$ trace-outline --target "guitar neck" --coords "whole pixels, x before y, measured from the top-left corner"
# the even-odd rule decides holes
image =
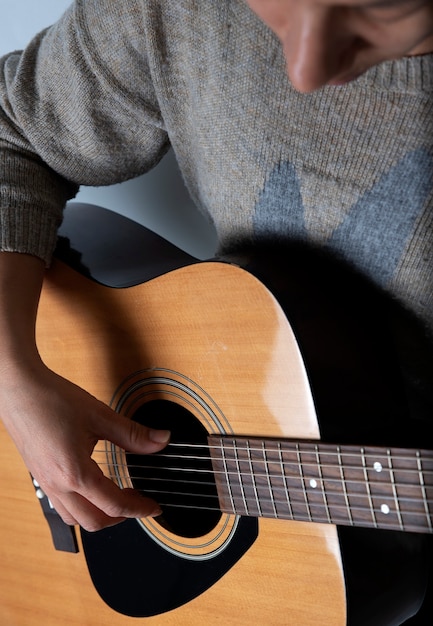
[[[249,438],[245,437],[209,436],[209,442],[221,509],[226,512],[249,516],[274,518],[427,533],[433,532],[433,451],[422,450],[325,444],[321,442]]]

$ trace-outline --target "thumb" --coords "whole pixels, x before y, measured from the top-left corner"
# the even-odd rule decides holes
[[[129,452],[140,454],[150,454],[158,451],[162,449],[168,444],[170,437],[170,431],[166,430],[149,428],[119,414],[114,412],[115,417],[110,419],[105,431],[104,438]]]

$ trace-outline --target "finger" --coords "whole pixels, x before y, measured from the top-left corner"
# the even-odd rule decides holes
[[[111,415],[105,428],[104,437],[107,440],[130,452],[145,454],[149,454],[161,450],[168,444],[170,437],[170,431],[166,430],[154,429],[146,427],[132,420],[118,414],[115,414],[114,420]]]
[[[80,489],[79,494],[109,518],[132,518],[154,516],[160,515],[161,511],[159,505],[152,499],[144,496],[134,489],[121,489],[109,478],[104,475],[97,464],[92,459],[91,466],[86,475],[86,480],[82,485]]]
[[[66,506],[59,500],[54,498],[52,503],[56,511],[62,519],[68,525],[78,525],[90,532],[93,532],[120,523],[127,518],[121,517],[116,518],[110,517],[100,510],[94,505],[79,494],[75,493],[71,493],[63,497]],[[74,511],[74,515],[69,511]]]
[[[66,509],[58,498],[52,497],[54,498],[49,498],[50,503],[56,512],[62,519],[64,523],[70,526],[73,526],[79,523],[76,518],[72,516],[68,510]]]
[[[104,478],[104,487],[108,487],[109,494],[98,491],[92,492],[90,499],[79,493],[71,492],[58,497],[49,498],[52,504],[57,512],[66,524],[71,525],[77,524],[90,532],[96,531],[106,527],[113,526],[129,518],[139,518],[159,515],[161,511],[155,501],[144,497],[132,489],[121,490],[108,479]],[[111,490],[111,486],[115,488],[113,493]]]

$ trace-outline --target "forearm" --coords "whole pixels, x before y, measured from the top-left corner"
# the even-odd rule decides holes
[[[17,253],[4,252],[0,254],[0,360],[2,372],[2,377],[6,376],[6,372],[11,370],[15,371],[39,360],[35,341],[35,327],[37,310],[44,273],[44,265],[43,261],[31,255]]]

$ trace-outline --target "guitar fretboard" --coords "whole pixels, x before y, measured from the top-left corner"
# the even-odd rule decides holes
[[[210,436],[209,443],[221,509],[226,512],[249,516],[275,518],[428,533],[433,532],[433,451],[396,448],[366,447],[326,444],[320,442]]]

